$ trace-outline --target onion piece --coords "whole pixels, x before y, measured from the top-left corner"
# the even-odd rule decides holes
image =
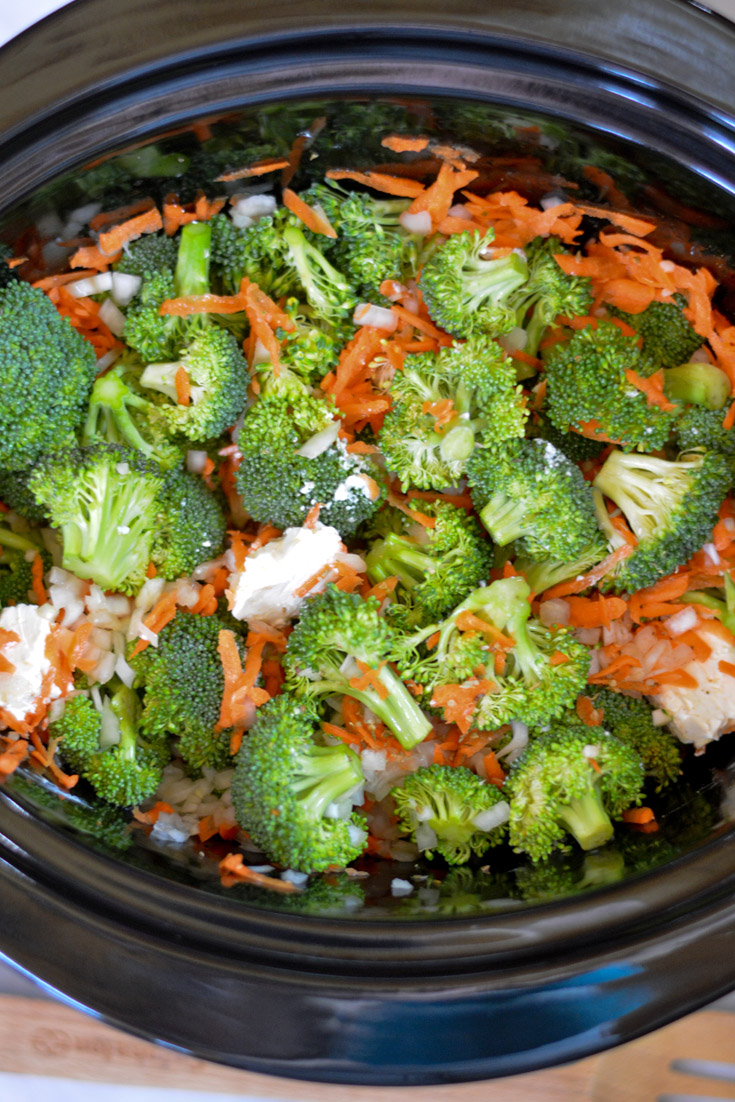
[[[568,200],[560,191],[552,191],[541,197],[539,204],[541,208],[545,211],[568,202]]]
[[[458,218],[464,220],[472,221],[472,216],[464,203],[456,203],[449,209],[448,213],[450,217]]]
[[[133,274],[118,272],[112,272],[112,280],[111,293],[113,299],[118,306],[123,307],[127,306],[140,288],[142,281],[141,277]]]
[[[98,316],[108,327],[115,336],[121,336],[125,323],[125,316],[110,297],[101,304]]]
[[[67,284],[67,289],[72,296],[76,298],[87,297],[112,290],[113,283],[112,278],[112,273],[108,271],[104,273],[100,273],[94,276],[80,278],[80,279]]]
[[[498,337],[497,341],[506,352],[511,353],[518,351],[523,351],[527,343],[528,337],[527,331],[520,327],[516,326],[508,332]]]
[[[341,425],[340,421],[336,420],[331,422],[324,428],[305,441],[300,448],[296,450],[295,454],[308,459],[316,458],[324,452],[336,441]]]
[[[353,315],[353,323],[358,326],[367,326],[383,330],[389,333],[394,332],[398,325],[398,318],[390,309],[366,302],[358,304]]]
[[[425,236],[432,232],[432,220],[429,211],[422,211],[412,214],[405,210],[399,217],[400,223],[407,232],[419,236]]]
[[[510,814],[510,806],[508,802],[504,800],[497,803],[490,808],[478,813],[472,820],[473,825],[479,830],[487,832],[508,821]]]
[[[189,449],[186,455],[186,468],[191,473],[200,474],[203,472],[207,459],[207,452],[203,450],[199,450]]]
[[[670,634],[676,636],[688,631],[696,627],[698,623],[698,615],[696,609],[692,606],[683,609],[671,616],[666,618],[665,625]]]
[[[570,607],[568,602],[562,598],[557,598],[542,602],[539,608],[539,618],[544,625],[558,624],[563,626],[568,625],[570,617]]]

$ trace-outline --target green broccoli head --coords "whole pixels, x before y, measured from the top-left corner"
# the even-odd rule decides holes
[[[579,693],[584,690],[589,664],[589,651],[565,629],[550,630],[531,616],[530,587],[521,577],[510,577],[473,591],[442,624],[432,625],[399,642],[396,658],[403,674],[423,687],[431,706],[443,709],[445,717],[461,719],[469,729],[494,730],[515,719],[533,726],[541,726],[573,706]],[[436,631],[440,634],[436,645],[425,654],[421,644]],[[495,652],[502,653],[501,672],[496,672]],[[483,622],[488,625],[487,632],[480,626]]]
[[[528,902],[539,903],[595,889],[619,882],[626,874],[626,861],[620,849],[615,844],[609,844],[595,852],[585,853],[581,864],[570,855],[562,854],[557,850],[547,859],[521,866],[515,870],[516,886],[522,898]]]
[[[516,325],[516,310],[512,304],[512,295],[527,282],[529,271],[526,260],[515,252],[501,258],[492,258],[494,231],[490,230],[482,236],[479,231],[454,234],[442,245],[433,252],[424,265],[419,280],[419,286],[430,315],[435,323],[455,337],[467,337],[480,333],[495,336],[508,332]]]
[[[178,240],[162,232],[145,234],[128,245],[119,261],[115,263],[114,270],[126,274],[137,276],[146,281],[158,273],[169,272],[173,275],[176,266],[178,247]]]
[[[113,680],[106,690],[102,702],[102,710],[98,711],[90,699],[81,695],[67,700],[62,716],[50,726],[51,736],[60,739],[59,749],[62,759],[87,780],[100,798],[118,807],[130,807],[153,795],[161,781],[163,768],[171,756],[167,741],[161,740],[149,741],[140,730],[140,703],[135,691]]]
[[[267,294],[275,299],[294,293],[298,287],[298,279],[295,272],[285,261],[285,248],[282,236],[282,216],[278,214],[261,217],[252,225],[242,229],[237,228],[227,215],[216,215],[209,223],[212,229],[211,252],[212,279],[215,287],[225,294],[236,294],[240,289],[241,281],[246,278],[256,283]]]
[[[173,620],[160,631],[157,648],[149,648],[131,660],[136,673],[136,685],[144,693],[140,728],[146,736],[154,740],[177,736],[179,752],[192,775],[199,775],[204,767],[225,768],[230,762],[230,730],[217,731],[224,689],[224,673],[218,647],[220,632],[227,629],[219,616],[204,616],[179,610]],[[236,640],[242,659],[244,655],[243,643]]]
[[[347,818],[332,817],[331,812],[339,802],[347,799],[364,781],[359,757],[345,745],[321,746],[315,739],[314,718],[307,708],[285,693],[263,706],[253,727],[244,739],[238,753],[232,788],[233,803],[238,823],[274,862],[305,872],[321,871],[331,866],[345,866],[363,852],[367,837],[364,820],[357,812]]]
[[[517,385],[514,366],[497,343],[481,335],[437,352],[407,356],[402,371],[396,374],[390,389],[393,405],[386,417],[380,436],[380,445],[390,469],[394,470],[404,486],[439,489],[459,483],[476,445],[488,446],[523,435],[528,414],[521,387]]]
[[[509,842],[516,852],[525,853],[534,861],[545,860],[557,848],[566,848],[565,838],[570,834],[584,850],[595,849],[609,841],[614,833],[611,819],[621,818],[623,810],[642,801],[644,766],[635,751],[601,729],[571,724],[559,724],[532,740],[524,751],[513,763],[504,788],[510,803]]]
[[[653,302],[641,312],[632,315],[608,306],[609,313],[620,318],[633,328],[642,340],[641,363],[644,369],[641,373],[647,375],[661,368],[667,369],[688,363],[691,357],[702,345],[703,339],[693,328],[682,312],[688,302],[683,295],[678,294],[669,302]]]
[[[94,349],[56,309],[44,292],[16,279],[0,289],[0,384],[4,396],[0,416],[0,468],[9,471],[26,470],[43,455],[73,443],[74,433],[83,421],[87,402],[97,370]]]
[[[365,599],[356,594],[347,594],[330,584],[323,593],[305,602],[299,621],[290,636],[284,660],[287,680],[296,691],[313,701],[335,694],[351,696],[369,708],[392,732],[403,746],[409,749],[425,738],[431,729],[431,723],[423,714],[406,687],[388,664],[396,642],[396,633],[380,614],[378,601],[374,598]]]
[[[121,444],[136,449],[165,469],[181,465],[184,458],[184,447],[171,438],[169,426],[160,407],[141,394],[137,387],[138,375],[124,359],[110,371],[97,379],[93,388],[81,437],[82,444],[87,445],[97,442]]]
[[[675,424],[676,444],[684,452],[696,449],[703,449],[716,451],[729,458],[731,462],[735,459],[735,432],[723,427],[724,416],[720,410],[709,409],[698,406],[691,406],[683,411]]]
[[[654,725],[651,718],[652,712],[647,700],[634,698],[603,688],[593,697],[595,708],[603,711],[601,726],[638,753],[643,763],[646,776],[653,778],[658,790],[673,783],[681,773],[681,743],[667,728]]]
[[[594,486],[619,507],[638,542],[634,551],[616,570],[608,582],[617,591],[634,591],[653,584],[685,563],[710,537],[717,520],[717,511],[731,485],[731,469],[727,458],[715,452],[689,452],[672,461],[647,455],[629,454],[616,450],[611,453],[595,479]]]
[[[675,412],[666,412],[654,405],[649,405],[645,395],[629,381],[625,371],[632,370],[642,377],[652,373],[642,361],[636,338],[627,336],[611,321],[602,320],[595,328],[590,326],[575,332],[570,339],[554,345],[546,360],[547,398],[547,414],[552,423],[561,431],[593,431],[627,449],[656,450],[666,443],[675,419]]]
[[[177,361],[149,364],[140,376],[139,385],[161,397],[158,409],[170,435],[179,435],[195,442],[201,442],[216,438],[233,425],[245,408],[249,378],[247,365],[236,338],[226,330],[212,326],[196,334]],[[190,389],[190,401],[186,404],[178,404],[176,377],[182,368],[186,374]]]
[[[572,559],[548,558],[537,562],[527,553],[522,552],[514,558],[514,567],[526,580],[534,593],[541,594],[554,586],[587,573],[610,553],[610,548],[603,534],[599,533]]]
[[[450,864],[464,864],[475,854],[483,854],[488,847],[500,843],[505,837],[508,806],[503,794],[497,786],[486,783],[467,767],[432,765],[407,776],[401,784],[390,792],[396,802],[399,830],[409,834],[429,859],[436,851]]]
[[[47,520],[46,510],[38,504],[30,488],[29,483],[33,468],[23,470],[0,470],[0,500],[16,513],[32,522],[43,523]]]
[[[549,558],[561,560],[575,559],[596,537],[598,532],[592,493],[577,466],[549,442],[539,439],[513,441],[491,449],[478,449],[467,464],[467,474],[474,502],[482,522],[496,543],[502,546],[518,541],[520,550],[539,562]]]
[[[380,474],[370,459],[348,453],[342,441],[336,440],[312,459],[303,453],[304,445],[318,433],[334,424],[333,410],[326,402],[307,395],[276,395],[266,396],[255,404],[246,416],[238,440],[243,459],[236,475],[236,484],[246,510],[258,521],[272,523],[283,529],[300,526],[313,506],[321,504],[320,520],[340,531],[343,537],[352,534],[381,504],[385,495]]]
[[[558,316],[573,317],[588,314],[593,298],[590,279],[566,274],[555,260],[553,254],[568,253],[557,237],[536,237],[526,246],[525,251],[529,272],[527,281],[519,289],[512,293],[509,300],[516,310],[516,323],[525,329],[527,339],[523,349],[528,355],[537,356],[539,344],[547,329]]]
[[[166,476],[159,466],[132,449],[110,444],[97,444],[82,448],[71,448],[46,457],[36,466],[30,480],[30,486],[38,503],[47,510],[52,526],[59,529],[63,550],[63,566],[79,577],[95,581],[104,589],[135,593],[144,582],[159,524],[160,502]]]
[[[175,360],[198,333],[214,324],[208,314],[197,314],[187,317],[160,314],[160,308],[165,300],[184,296],[207,294],[210,290],[209,274],[210,250],[212,231],[209,223],[193,222],[183,226],[180,234],[175,269],[161,268],[145,276],[140,288],[127,309],[123,331],[123,338],[128,346],[137,352],[146,364]]]
[[[308,240],[303,231],[295,225],[288,225],[283,231],[282,236],[285,248],[285,260],[297,276],[307,300],[316,317],[330,323],[338,323],[351,315],[359,301],[354,289],[344,274],[337,269],[326,256],[322,239],[317,243]]]
[[[544,416],[540,415],[537,424],[534,425],[530,435],[539,437],[547,441],[566,455],[569,460],[575,463],[580,464],[588,460],[596,459],[604,449],[605,443],[584,436],[579,433],[563,431],[557,428]]]
[[[226,531],[226,521],[217,498],[208,488],[200,476],[180,470],[168,471],[159,498],[158,523],[150,554],[160,576],[168,580],[191,574],[194,569],[203,562],[216,558],[223,550]]]
[[[75,793],[62,793],[40,775],[26,775],[20,770],[5,782],[13,795],[19,795],[28,801],[36,810],[39,806],[52,814],[54,820],[64,823],[96,843],[122,851],[128,849],[134,842],[129,826],[129,818],[123,810],[96,798],[90,793],[81,798]]]
[[[434,526],[427,529],[416,525],[416,535],[387,534],[386,538],[373,544],[366,558],[368,576],[373,585],[392,576],[399,580],[395,595],[398,604],[390,606],[388,613],[394,623],[398,622],[410,629],[424,626],[440,619],[486,578],[492,565],[492,550],[477,521],[462,509],[447,502],[421,502],[421,512],[435,520]]]
[[[32,597],[33,585],[33,565],[37,555],[41,556],[44,575],[53,565],[51,556],[42,546],[37,534],[25,535],[4,526],[0,526],[0,607],[15,604],[27,604]]]

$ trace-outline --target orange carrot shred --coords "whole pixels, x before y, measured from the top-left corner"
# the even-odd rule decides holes
[[[175,384],[177,399],[177,404],[183,406],[188,406],[191,399],[191,389],[189,377],[187,372],[183,365],[180,363],[175,372]]]
[[[230,182],[245,178],[255,177],[289,167],[288,159],[275,157],[264,159],[244,168],[226,172],[215,178],[217,182]]]
[[[424,192],[424,186],[416,181],[409,179],[387,175],[371,171],[363,172],[347,170],[329,170],[326,174],[326,178],[335,180],[348,179],[393,196],[414,198]]]
[[[44,570],[42,556],[38,551],[33,559],[32,568],[32,587],[34,595],[39,606],[45,604],[48,598],[43,581],[43,576]]]
[[[156,232],[163,228],[162,216],[156,207],[154,207],[116,226],[112,230],[99,233],[99,248],[104,255],[109,256],[118,252],[126,244],[145,234]]]
[[[289,894],[301,891],[299,887],[289,880],[283,880],[253,871],[244,863],[242,854],[230,853],[219,862],[219,870],[221,881],[224,887],[230,887],[239,882],[245,882],[283,894]]]
[[[382,139],[381,145],[396,153],[409,152],[419,152],[426,148],[429,143],[428,136],[412,137],[396,134],[392,134]]]
[[[732,429],[735,424],[735,402],[732,402],[726,414],[722,424],[724,429],[728,430]]]
[[[654,821],[655,817],[654,813],[650,807],[636,807],[627,809],[622,812],[622,818],[624,822],[638,824],[646,824]]]
[[[308,204],[289,188],[284,188],[282,194],[284,205],[302,221],[307,228],[313,232],[334,239],[338,238],[336,231],[323,211],[313,207]]]

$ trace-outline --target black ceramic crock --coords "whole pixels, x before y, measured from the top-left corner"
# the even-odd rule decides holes
[[[39,800],[0,790],[0,952],[61,996],[140,1036],[239,1067],[307,1079],[365,1084],[430,1084],[511,1074],[577,1058],[639,1035],[735,987],[735,844],[726,824],[658,869],[597,891],[537,906],[476,905],[463,916],[404,920],[387,906],[315,918],[217,889],[212,858],[182,860],[140,845],[123,857],[91,845],[48,816]],[[407,110],[425,133],[452,125],[455,141],[477,142],[477,109],[487,107],[488,132],[518,133],[525,124],[554,140],[630,159],[640,179],[662,182],[732,224],[735,186],[735,29],[698,5],[672,0],[618,0],[610,6],[584,0],[454,0],[369,0],[340,5],[327,0],[178,0],[174,2],[78,0],[0,50],[0,226],[17,237],[108,154],[159,138],[173,144],[192,125],[266,112],[270,128],[313,110],[337,122],[349,113],[352,149],[375,145],[375,102]],[[704,763],[698,775],[707,789],[714,766]],[[392,874],[382,868],[371,879],[384,887]],[[327,141],[317,170],[331,163]],[[722,777],[727,750],[714,763]]]

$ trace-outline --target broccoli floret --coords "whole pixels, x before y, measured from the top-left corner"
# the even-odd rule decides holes
[[[100,713],[89,698],[80,696],[68,700],[62,717],[50,726],[50,736],[60,740],[59,751],[63,759],[87,780],[100,798],[119,807],[129,807],[137,804],[155,792],[161,781],[163,768],[170,758],[167,741],[146,739],[140,729],[140,701],[133,690],[113,680],[109,684]]]
[[[45,522],[47,518],[46,510],[38,504],[28,484],[32,473],[32,468],[25,470],[0,470],[0,500],[16,513],[32,522],[39,523]]]
[[[519,867],[515,873],[517,887],[523,899],[529,902],[542,902],[598,888],[620,881],[626,874],[626,863],[620,850],[612,843],[596,852],[586,853],[581,864],[558,852],[552,854],[550,858],[537,863]]]
[[[208,488],[200,476],[185,471],[173,470],[168,473],[160,494],[158,525],[151,551],[152,558],[161,577],[170,581],[189,574],[201,563],[216,558],[223,550],[227,524],[218,499]]]
[[[310,189],[312,196],[302,196],[320,204],[338,233],[334,253],[336,262],[358,294],[376,303],[387,302],[380,292],[380,284],[387,279],[404,280],[414,275],[413,264],[416,252],[415,237],[402,229],[399,216],[410,207],[410,199],[378,199],[364,192],[340,193],[319,185]]]
[[[602,320],[594,329],[590,326],[574,333],[570,339],[554,345],[546,361],[548,419],[561,431],[595,432],[601,440],[609,439],[627,449],[635,448],[654,450],[666,444],[677,412],[666,412],[654,405],[649,405],[646,396],[630,382],[626,372],[631,370],[644,377],[652,372],[642,361],[635,337],[625,336],[616,324]]]
[[[153,560],[165,578],[191,573],[195,566],[219,552],[224,536],[224,521],[217,501],[196,476],[174,471],[167,472],[135,450],[112,444],[99,444],[69,449],[43,459],[34,470],[29,483],[37,501],[47,509],[52,526],[59,528],[63,549],[62,565],[80,578],[90,579],[105,589],[135,594],[145,580],[148,564]]]
[[[178,243],[174,237],[159,232],[151,234],[145,234],[127,246],[121,258],[114,266],[115,271],[148,279],[157,273],[169,271],[172,275],[176,266]]]
[[[55,820],[66,823],[75,830],[105,846],[120,850],[127,850],[133,843],[128,818],[122,810],[96,798],[90,793],[81,798],[75,793],[61,792],[42,777],[33,775],[33,779],[19,771],[5,782],[13,795],[19,795],[29,801],[34,808],[42,807],[53,814]]]
[[[427,698],[448,717],[456,715],[469,726],[482,730],[494,730],[513,719],[538,727],[572,707],[578,694],[584,689],[589,663],[589,651],[564,629],[551,630],[531,616],[530,587],[521,577],[511,577],[474,591],[442,624],[429,626],[400,643],[396,657],[403,674],[424,687]],[[435,646],[424,656],[420,646],[437,629],[440,635]],[[494,646],[502,655],[502,672],[496,672]]]
[[[222,663],[218,648],[220,632],[227,629],[219,615],[203,616],[179,610],[171,622],[160,631],[156,648],[150,647],[131,660],[136,674],[136,685],[143,693],[141,729],[145,735],[157,741],[163,738],[178,736],[178,750],[191,774],[198,775],[205,766],[220,770],[230,764],[230,730],[217,730],[225,684]],[[244,659],[244,647],[236,638],[240,655]]]
[[[521,387],[517,385],[513,364],[493,340],[477,335],[464,343],[441,349],[437,354],[428,353],[406,357],[402,371],[396,374],[390,388],[393,405],[386,417],[380,435],[380,445],[389,467],[397,474],[405,488],[411,485],[437,489],[457,483],[464,473],[467,462],[477,444],[488,445],[523,436],[527,414]]]
[[[700,406],[693,406],[684,410],[675,426],[676,442],[678,447],[684,451],[702,448],[719,452],[731,460],[735,459],[735,431],[723,427],[723,414],[720,410],[707,409]]]
[[[468,768],[437,765],[420,768],[390,792],[396,803],[399,830],[409,834],[429,859],[437,852],[450,864],[465,864],[473,854],[483,854],[488,847],[501,843],[506,833],[507,802],[497,786],[486,783]],[[505,806],[493,811],[499,803]]]
[[[486,578],[492,564],[492,550],[477,522],[462,509],[445,502],[421,502],[421,512],[436,520],[433,528],[418,528],[416,536],[390,534],[373,545],[366,558],[368,576],[373,585],[391,576],[399,579],[395,597],[399,603],[388,610],[398,612],[398,617],[391,616],[392,621],[410,628],[420,627],[440,619]]]
[[[374,598],[364,599],[356,594],[346,594],[330,584],[323,593],[304,602],[300,619],[290,636],[284,662],[288,681],[302,694],[314,701],[332,694],[352,696],[367,707],[389,728],[404,747],[409,749],[424,739],[431,729],[431,724],[405,686],[388,664],[397,635],[379,612],[379,602]]]
[[[512,440],[505,445],[489,449],[478,449],[467,464],[467,475],[474,502],[483,524],[497,544],[501,546],[518,541],[522,551],[539,562],[551,558],[562,560],[575,559],[596,537],[598,531],[592,494],[578,467],[546,440]]]
[[[123,331],[123,338],[128,346],[136,351],[147,364],[175,360],[193,337],[214,323],[207,314],[197,314],[183,318],[172,315],[161,316],[159,310],[165,300],[186,296],[207,294],[210,290],[209,273],[210,244],[212,232],[209,223],[193,222],[182,227],[179,241],[175,272],[165,267],[145,276],[138,292],[127,309]]]
[[[614,449],[595,478],[594,486],[619,507],[638,542],[634,551],[617,569],[609,582],[618,592],[631,591],[650,586],[682,565],[708,540],[717,521],[717,511],[731,484],[730,466],[726,458],[715,452],[689,452],[672,461],[642,454],[627,454]]]
[[[311,317],[308,311],[293,298],[285,304],[285,311],[291,316],[295,327],[289,331],[279,330],[277,334],[281,340],[280,357],[282,367],[293,372],[305,382],[313,385],[321,381],[328,372],[335,368],[345,344],[352,338],[354,327],[346,321],[336,328]]]
[[[242,279],[246,278],[254,282],[267,294],[277,300],[285,295],[292,295],[298,289],[298,279],[292,268],[286,264],[284,257],[285,250],[282,235],[282,215],[260,217],[254,224],[243,229],[238,229],[227,215],[216,215],[209,223],[212,229],[211,258],[213,283],[225,294],[235,294],[239,291]]]
[[[93,388],[85,424],[81,436],[82,444],[87,445],[100,441],[125,445],[136,449],[165,469],[181,465],[184,457],[184,448],[177,445],[170,437],[170,430],[161,408],[133,389],[130,367],[123,361],[105,375],[98,378]]]
[[[654,302],[637,314],[626,313],[608,306],[609,312],[620,318],[633,328],[642,340],[641,362],[644,367],[642,374],[649,374],[661,368],[672,368],[688,363],[693,353],[701,347],[703,339],[693,328],[684,315],[683,310],[687,304],[686,298],[678,293],[670,302]]]
[[[554,254],[568,253],[557,237],[537,237],[526,246],[525,250],[529,273],[527,282],[509,297],[509,303],[516,309],[516,324],[524,329],[527,336],[523,351],[533,357],[537,356],[539,344],[549,326],[560,315],[571,317],[588,314],[592,301],[591,281],[587,278],[565,274],[554,258]]]
[[[667,728],[653,725],[650,705],[644,700],[631,697],[603,688],[593,697],[595,708],[603,711],[601,726],[638,753],[643,763],[646,776],[655,779],[657,791],[674,782],[681,772],[681,743]]]
[[[286,694],[274,699],[260,709],[256,723],[244,739],[238,754],[232,786],[232,797],[237,821],[272,861],[304,872],[321,871],[331,866],[343,866],[358,857],[365,847],[366,835],[364,819],[354,811],[348,818],[331,817],[332,806],[348,798],[364,781],[359,756],[345,745],[327,746],[316,743],[313,717],[305,707]]]
[[[558,430],[546,417],[539,416],[538,423],[534,425],[530,435],[539,437],[546,440],[563,453],[573,462],[579,464],[598,457],[606,445],[600,441],[593,440],[578,433]]]
[[[492,259],[493,229],[482,235],[478,231],[454,234],[428,258],[422,269],[419,285],[429,313],[435,323],[457,338],[481,333],[497,337],[516,326],[516,310],[511,304],[512,294],[528,280],[528,263],[515,252],[501,258]]]
[[[246,416],[238,438],[242,459],[236,475],[236,486],[246,509],[256,521],[275,524],[282,529],[301,526],[313,505],[321,504],[320,519],[340,532],[343,537],[350,535],[381,505],[385,495],[379,471],[369,458],[348,453],[342,441],[336,440],[313,459],[301,453],[307,441],[334,424],[333,408],[324,401],[307,395],[277,395],[267,395],[255,404]]]
[[[139,379],[140,386],[168,399],[158,406],[160,415],[169,432],[199,442],[216,438],[235,423],[245,407],[249,380],[247,364],[235,336],[224,329],[211,326],[194,336],[179,359],[173,362],[148,364]],[[177,375],[184,370],[190,391],[189,401],[183,405],[178,400]]]
[[[563,560],[549,558],[537,562],[523,552],[514,558],[514,567],[526,580],[534,593],[539,594],[561,583],[585,574],[610,553],[609,544],[600,532],[596,537],[579,552],[576,558]]]
[[[620,818],[624,809],[641,802],[644,776],[643,764],[633,749],[599,728],[568,724],[561,724],[532,740],[513,764],[505,782],[504,791],[510,802],[509,841],[516,852],[526,853],[534,861],[544,860],[557,848],[567,849],[564,840],[569,833],[585,851],[594,849],[607,843],[614,834],[612,819]]]
[[[307,239],[302,230],[293,225],[287,225],[282,234],[286,251],[285,256],[287,262],[298,276],[301,286],[316,317],[332,324],[351,315],[358,302],[358,298],[346,277],[328,260],[321,248]]]
[[[51,556],[32,535],[24,535],[4,526],[0,526],[0,607],[4,608],[10,604],[24,604],[29,602],[29,594],[33,589],[33,563],[37,555],[41,556],[44,573],[52,567]]]
[[[73,443],[73,434],[82,422],[96,372],[95,349],[59,313],[44,292],[21,281],[14,281],[0,288],[0,386],[3,394],[2,411],[0,415],[0,468],[7,470],[26,470],[46,452],[51,452]]]

